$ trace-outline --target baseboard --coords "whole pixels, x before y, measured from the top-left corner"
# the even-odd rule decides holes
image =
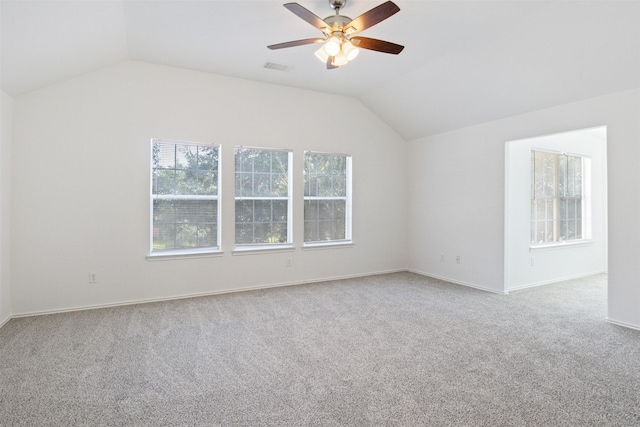
[[[370,276],[388,274],[409,271],[406,269],[390,270],[350,275],[319,278],[301,281],[279,283],[215,291],[211,291],[178,295],[168,297],[144,299],[117,302],[113,303],[71,307],[61,309],[26,312],[15,314],[10,318],[17,318],[64,313],[79,311],[108,308],[140,304],[159,302],[216,295],[265,289],[308,284]]]
[[[497,291],[497,290],[470,283],[457,280],[424,272],[418,270],[408,269],[407,271],[424,276],[440,280],[454,284],[460,285],[480,290],[497,294],[501,295],[505,295],[509,292]]]
[[[619,326],[628,328],[640,331],[640,325],[637,325],[624,322],[617,321],[610,318],[606,318],[606,322]]]
[[[512,287],[507,288],[507,293],[512,291],[516,291],[531,288],[560,282],[570,280],[582,278],[607,273],[607,271],[599,271],[569,276],[538,282]]]
[[[0,328],[1,328],[10,321],[13,317],[14,316],[10,316],[5,319],[1,321],[0,322]]]

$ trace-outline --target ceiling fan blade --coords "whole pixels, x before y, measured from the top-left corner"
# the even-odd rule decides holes
[[[366,12],[345,25],[345,34],[350,35],[364,30],[388,18],[399,11],[401,10],[396,4],[391,1],[388,1]]]
[[[395,54],[399,54],[404,48],[404,46],[389,42],[381,40],[371,38],[363,37],[354,37],[349,40],[357,47],[365,49],[372,50],[384,53]]]
[[[313,26],[319,29],[325,33],[328,29],[327,24],[319,17],[296,2],[283,4],[285,5],[283,6],[293,13]]]
[[[308,38],[310,39],[305,39],[275,44],[267,46],[268,48],[273,50],[298,46],[316,43],[322,42],[325,40],[322,38]]]

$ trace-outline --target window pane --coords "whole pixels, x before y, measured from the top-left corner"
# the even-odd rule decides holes
[[[269,241],[270,233],[270,228],[271,228],[269,223],[254,223],[254,238],[252,243],[275,243]]]
[[[197,221],[199,224],[208,223],[216,223],[218,214],[217,209],[217,200],[199,200],[197,203]]]
[[[284,200],[276,200],[271,202],[272,206],[273,215],[272,217],[273,221],[286,222],[288,215],[288,201]]]
[[[253,193],[251,196],[259,197],[260,196],[271,196],[270,183],[270,174],[255,173],[253,183]]]
[[[235,165],[236,172],[253,172],[253,160],[252,150],[237,148],[235,156],[236,158],[236,167]]]
[[[174,194],[175,188],[175,169],[169,169],[167,170],[163,169],[156,169],[153,174],[154,179],[153,188],[153,194],[163,195],[170,194]]]
[[[333,178],[333,192],[332,196],[339,197],[346,197],[346,177],[344,176],[337,176]]]
[[[157,142],[153,144],[153,157],[152,161],[153,163],[152,168],[160,168],[175,169],[175,153],[176,149],[174,144],[165,144]]]
[[[256,200],[254,204],[254,214],[255,222],[271,222],[272,217],[271,210],[271,201],[267,200]]]
[[[318,186],[317,196],[322,197],[330,197],[333,195],[332,186],[332,181],[331,176],[325,175],[321,175],[323,176],[318,176],[317,180]]]
[[[186,223],[182,224],[176,224],[176,248],[193,248],[197,246],[196,244],[197,226],[191,224]]]
[[[319,204],[319,214],[318,216],[319,220],[329,220],[333,219],[333,202],[331,201],[320,201]]]
[[[312,196],[310,197],[318,196],[318,180],[317,176],[313,175],[308,178],[308,191],[306,191],[305,196]]]
[[[253,195],[253,191],[252,174],[250,173],[244,173],[236,172],[236,197],[249,197]]]
[[[218,152],[217,148],[209,146],[198,146],[198,169],[201,171],[217,171],[218,167]]]
[[[286,197],[288,192],[288,175],[284,173],[271,174],[272,184],[271,182],[272,195],[275,197]]]
[[[269,243],[287,243],[287,227],[286,223],[273,223],[272,226],[271,233],[269,237]]]
[[[193,200],[174,200],[175,222],[178,223],[188,224],[190,223],[192,224],[197,222],[197,201]]]
[[[268,151],[254,151],[255,155],[253,160],[254,164],[254,172],[271,173],[271,153]]]
[[[235,234],[235,238],[236,244],[249,244],[253,243],[253,224],[248,224],[236,223],[235,230],[236,230]]]
[[[271,152],[272,160],[272,168],[271,172],[275,174],[286,174],[288,170],[288,153],[280,151],[278,152]]]
[[[323,241],[334,240],[333,235],[333,223],[330,221],[319,221],[318,224],[318,233],[319,233],[318,237],[319,241]]]
[[[198,242],[198,247],[209,247],[217,245],[217,226],[214,224],[204,224],[198,226],[197,236]]]
[[[193,195],[198,194],[198,178],[196,170],[176,170],[176,188],[177,194],[186,195]]]
[[[317,222],[318,221],[305,221],[304,236],[305,234],[305,242],[310,242],[319,241],[318,237]]]
[[[153,232],[153,250],[161,250],[174,249],[175,245],[174,241],[175,237],[175,227],[173,223],[163,223],[154,225]]]
[[[235,206],[236,223],[242,223],[253,222],[253,205],[254,201],[250,200],[245,200],[243,201],[236,201]]]
[[[305,221],[310,220],[314,220],[314,221],[318,219],[318,203],[320,202],[313,200],[308,200],[304,202],[304,217]]]
[[[206,195],[217,195],[218,193],[217,182],[218,184],[218,176],[217,172],[213,171],[200,171],[197,178],[198,182],[198,186],[197,190],[195,194]]]

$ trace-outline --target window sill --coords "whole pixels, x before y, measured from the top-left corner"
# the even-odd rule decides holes
[[[558,249],[571,248],[579,246],[585,246],[593,244],[593,240],[589,239],[584,239],[580,240],[563,242],[558,242],[550,244],[538,245],[534,246],[530,246],[530,252],[534,252],[553,249]]]
[[[224,252],[217,250],[187,250],[183,251],[172,251],[152,253],[146,256],[146,261],[161,261],[183,259],[197,258],[218,257],[223,256]]]
[[[268,253],[289,252],[294,251],[295,247],[291,244],[284,245],[260,245],[241,247],[236,247],[234,251],[232,251],[232,255],[249,255],[263,253]]]
[[[330,249],[346,247],[353,247],[354,245],[353,241],[344,241],[320,242],[308,243],[303,245],[302,250]]]

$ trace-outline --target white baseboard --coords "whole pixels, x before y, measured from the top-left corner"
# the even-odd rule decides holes
[[[478,285],[449,278],[432,274],[430,273],[420,271],[411,269],[408,269],[407,271],[424,276],[448,282],[455,284],[477,289],[484,291],[502,295],[505,295],[509,292],[497,291],[497,290]]]
[[[637,325],[624,322],[617,321],[610,318],[606,318],[606,322],[619,326],[620,326],[636,330],[640,330],[640,325]]]
[[[13,318],[13,316],[9,316],[5,319],[0,321],[0,328],[1,328],[6,324]]]
[[[507,288],[507,293],[512,291],[516,291],[531,288],[560,282],[570,280],[602,274],[608,273],[606,271],[597,271],[575,275],[562,277],[544,281],[531,283],[512,287]]]
[[[337,276],[300,281],[271,284],[230,289],[197,293],[184,294],[166,297],[134,300],[103,304],[90,305],[51,310],[25,312],[14,314],[8,319],[35,316],[64,313],[79,311],[108,308],[139,304],[167,301],[208,296],[248,291],[263,289],[282,287],[323,282],[387,274],[408,271],[405,269],[390,270],[341,276]]]

